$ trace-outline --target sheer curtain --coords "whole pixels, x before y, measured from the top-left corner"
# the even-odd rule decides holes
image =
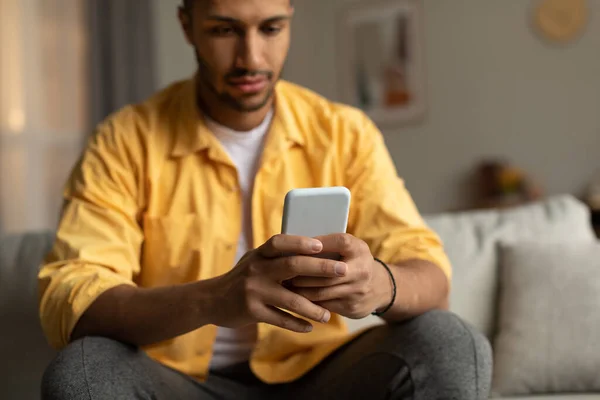
[[[62,187],[72,165],[76,162],[89,128],[87,59],[89,37],[85,24],[85,0],[1,0],[0,5],[0,231],[7,233],[51,229],[55,226],[60,206]]]
[[[62,200],[61,193],[66,179],[94,125],[110,113],[126,104],[142,100],[156,89],[152,8],[152,0],[0,0],[0,234],[55,229]]]

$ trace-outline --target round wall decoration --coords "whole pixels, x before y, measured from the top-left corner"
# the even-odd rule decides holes
[[[589,18],[589,10],[586,0],[542,0],[534,12],[534,24],[541,34],[547,39],[554,42],[565,43],[578,37],[585,27]]]

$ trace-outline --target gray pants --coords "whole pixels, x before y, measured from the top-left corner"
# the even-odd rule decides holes
[[[90,337],[74,342],[61,352],[46,370],[42,385],[43,399],[61,400],[82,399],[197,399],[359,399],[480,400],[488,398],[491,380],[492,356],[488,340],[451,312],[433,311],[406,322],[374,328],[338,350],[305,376],[290,384],[272,385],[264,384],[253,375],[247,364],[241,365],[211,374],[208,380],[202,383],[153,361],[138,349],[106,338]]]

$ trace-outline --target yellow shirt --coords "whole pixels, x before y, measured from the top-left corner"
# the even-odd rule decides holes
[[[50,343],[57,348],[66,346],[76,322],[92,302],[104,291],[123,284],[151,287],[180,284],[214,277],[225,273],[232,268],[241,227],[241,199],[235,167],[217,140],[206,127],[195,103],[194,79],[173,84],[141,105],[129,106],[109,117],[99,126],[65,188],[65,203],[55,244],[39,274],[41,323]],[[450,277],[451,268],[438,237],[424,223],[395,169],[379,131],[363,113],[350,107],[330,102],[303,88],[282,81],[277,84],[275,113],[254,185],[252,211],[254,248],[280,232],[284,195],[292,188],[330,186],[346,186],[353,193],[348,232],[366,241],[374,255],[390,263],[416,258],[433,261]],[[350,338],[343,320],[338,314],[327,324],[317,324],[310,334],[299,334],[259,323],[257,344],[250,361],[253,371],[266,382],[275,383],[295,380]],[[144,348],[151,357],[184,373],[203,379],[207,374],[217,327],[209,325],[184,335]]]

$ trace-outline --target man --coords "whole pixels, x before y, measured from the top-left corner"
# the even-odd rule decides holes
[[[52,345],[63,350],[45,373],[42,395],[49,399],[93,398],[224,399],[254,398],[345,399],[485,399],[489,392],[491,355],[487,340],[446,310],[451,271],[438,237],[426,227],[397,174],[378,130],[362,113],[347,106],[331,103],[307,90],[279,80],[290,42],[290,21],[294,10],[288,0],[190,0],[178,11],[182,27],[197,56],[198,70],[194,79],[174,84],[142,104],[124,108],[101,124],[65,188],[66,200],[54,247],[39,275],[41,292],[40,309],[42,324]],[[347,186],[353,194],[348,233],[314,238],[279,235],[284,195],[293,187]],[[360,334],[348,335],[342,317],[358,319],[376,312],[388,323]],[[340,262],[313,257],[322,252],[338,252],[343,256]]]

